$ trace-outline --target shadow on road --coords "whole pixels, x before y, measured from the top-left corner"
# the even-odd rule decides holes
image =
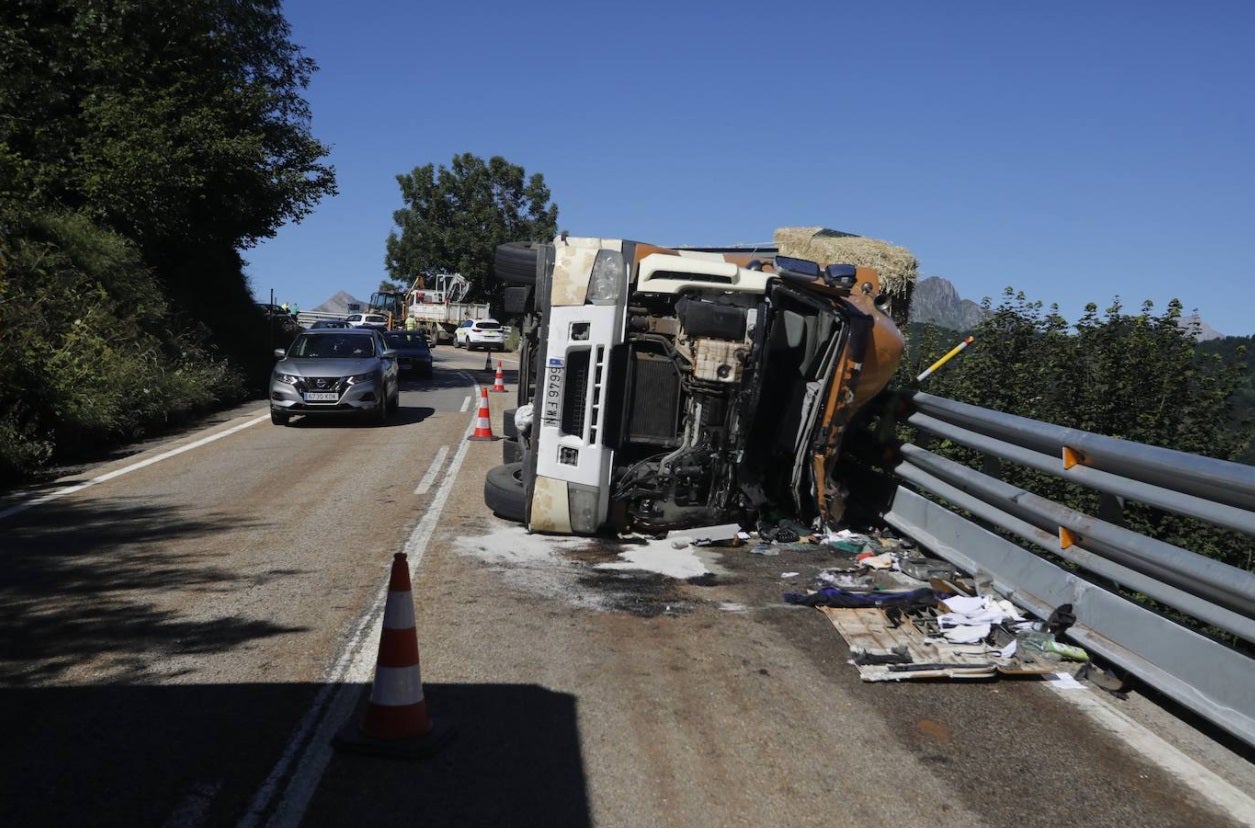
[[[531,685],[479,684],[430,684],[423,688],[432,714],[449,722],[457,731],[452,741],[433,757],[419,763],[349,754],[335,754],[303,823],[308,826],[375,825],[534,825],[589,826],[591,821],[579,740],[576,697]]]
[[[421,422],[435,413],[435,409],[427,406],[408,406],[403,403],[389,417],[385,423],[379,423],[370,417],[365,418],[357,414],[324,414],[308,417],[295,413],[287,427],[296,429],[343,428],[373,428],[402,426]]]
[[[178,509],[116,500],[106,505],[75,503],[72,510],[59,504],[29,512],[5,523],[0,550],[0,686],[55,681],[66,671],[101,656],[109,660],[110,674],[125,680],[149,675],[150,664],[170,655],[215,653],[238,647],[249,641],[304,629],[255,619],[229,618],[194,620],[153,603],[153,597],[183,590],[212,591],[247,588],[259,581],[292,574],[278,567],[261,575],[243,576],[197,557],[171,552],[170,541],[211,535],[228,525],[237,530],[243,525],[238,518],[192,519],[181,517]]]
[[[118,686],[0,690],[0,731],[6,735],[0,748],[0,825],[233,825],[245,813],[321,688],[317,683],[182,686]],[[431,709],[454,723],[458,734],[438,755],[419,762],[335,753],[306,815],[304,825],[589,825],[588,801],[579,744],[574,697],[528,685],[431,685],[425,689]]]

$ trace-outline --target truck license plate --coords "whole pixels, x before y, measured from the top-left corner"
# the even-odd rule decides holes
[[[560,420],[561,397],[564,368],[560,360],[550,360],[546,380],[542,422],[544,426],[558,427]]]

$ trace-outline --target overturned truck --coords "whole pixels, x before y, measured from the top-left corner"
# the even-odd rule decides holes
[[[856,413],[886,386],[902,355],[903,339],[886,310],[889,302],[875,269],[785,257],[774,250],[676,250],[631,241],[561,237],[548,244],[499,246],[494,267],[506,290],[507,313],[524,314],[517,411],[509,414],[504,464],[491,470],[485,481],[485,503],[500,516],[522,521],[531,531],[586,534],[629,531],[653,533],[733,521],[752,522],[764,509],[834,526],[842,518],[846,491],[841,466],[844,439]]]

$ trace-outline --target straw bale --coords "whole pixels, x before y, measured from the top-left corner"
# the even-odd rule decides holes
[[[907,249],[881,240],[846,234],[820,227],[786,227],[775,230],[774,239],[781,255],[828,263],[843,263],[875,268],[879,273],[882,289],[889,297],[889,314],[899,326],[906,326],[911,297],[918,276],[919,264],[917,258]]]

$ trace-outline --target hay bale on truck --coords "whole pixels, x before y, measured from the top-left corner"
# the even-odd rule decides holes
[[[884,241],[840,232],[821,227],[786,227],[775,230],[774,238],[779,254],[814,261],[849,264],[877,269],[881,288],[889,298],[888,314],[901,329],[905,331],[914,286],[918,278],[919,261],[908,249]]]

